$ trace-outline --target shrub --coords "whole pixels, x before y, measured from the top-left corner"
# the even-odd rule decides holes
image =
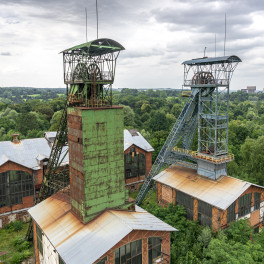
[[[18,236],[12,240],[12,243],[15,247],[21,245],[24,241],[23,237],[22,236]]]
[[[19,231],[23,229],[23,222],[16,220],[16,221],[8,223],[5,227],[5,229],[9,230],[10,232]]]
[[[24,241],[23,243],[16,246],[16,249],[20,252],[21,252],[30,248],[30,243],[28,241]]]
[[[11,259],[10,263],[13,264],[19,264],[23,261],[24,257],[22,253],[14,253]]]

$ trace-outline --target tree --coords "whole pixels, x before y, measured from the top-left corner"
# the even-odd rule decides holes
[[[168,128],[168,123],[165,114],[159,111],[154,111],[149,121],[149,125],[148,126],[150,130],[155,132],[158,131],[165,130],[165,132]]]
[[[125,127],[129,127],[134,128],[135,126],[135,114],[133,110],[130,106],[123,106],[124,112],[124,125]]]
[[[51,125],[49,129],[49,131],[57,131],[62,117],[63,110],[62,110],[55,112],[53,115],[51,120],[50,121],[50,125]]]

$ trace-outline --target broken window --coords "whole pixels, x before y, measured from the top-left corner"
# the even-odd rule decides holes
[[[235,208],[236,202],[234,202],[228,207],[227,212],[227,223],[229,223],[235,220],[236,218]]]
[[[133,147],[134,148],[130,148],[130,152],[125,154],[125,177],[127,178],[131,178],[140,176],[145,175],[146,169],[146,160],[145,155],[139,152],[136,152],[135,148]]]
[[[115,250],[115,264],[127,264],[125,263],[134,264],[141,264],[142,262],[142,240],[138,240],[127,244]]]
[[[238,216],[241,217],[245,215],[250,213],[251,207],[251,193],[243,195],[239,199],[239,207]]]
[[[161,258],[161,244],[162,240],[161,237],[149,237],[148,240],[148,263],[152,263],[160,258]]]
[[[186,212],[186,216],[187,218],[192,220],[193,218],[193,198],[190,196],[182,192],[177,190],[176,193],[176,204],[180,205],[184,207]]]
[[[16,204],[21,204],[23,201],[23,197],[25,197],[33,195],[34,191],[33,186],[33,176],[28,173],[29,172],[21,171],[6,171],[8,172],[0,173],[0,207],[13,205]]]
[[[260,198],[261,194],[256,192],[254,194],[254,210],[256,210],[260,208]]]
[[[212,225],[212,206],[209,204],[199,200],[198,203],[198,221],[201,225],[205,225],[210,226]]]

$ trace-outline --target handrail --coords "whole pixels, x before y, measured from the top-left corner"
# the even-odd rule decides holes
[[[222,162],[234,160],[234,154],[230,153],[225,154],[227,155],[218,156],[220,157],[215,157],[213,156],[200,153],[197,151],[193,151],[186,149],[179,148],[174,146],[173,151],[190,156],[197,159],[202,159],[216,163],[222,163]]]

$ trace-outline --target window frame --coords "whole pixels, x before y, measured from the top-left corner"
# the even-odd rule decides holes
[[[152,264],[154,260],[158,260],[157,259],[162,257],[162,238],[157,236],[158,237],[148,237],[148,263],[151,264]],[[153,254],[154,250],[158,250],[156,251],[160,253],[156,254],[158,255],[153,257]],[[159,241],[158,242],[158,243],[155,242]]]
[[[199,200],[198,201],[198,222],[202,225],[206,225],[211,227],[212,225],[212,209],[213,209],[212,205],[209,204],[203,201]]]
[[[27,172],[28,171],[16,170],[11,170],[0,173],[1,182],[0,180],[0,207],[9,206],[17,204],[22,204],[23,202],[23,198],[26,197],[33,196],[34,194],[34,186],[33,175]]]
[[[251,207],[252,197],[252,193],[247,193],[249,194],[244,194],[243,196],[239,197],[239,199],[238,204],[239,202],[238,209],[238,217],[242,217],[246,215],[251,213]],[[249,198],[250,196],[250,200]]]
[[[175,199],[176,205],[179,205],[184,207],[186,212],[186,218],[193,220],[194,201],[194,198],[191,196],[183,192],[176,190],[176,195]]]
[[[138,239],[138,240],[133,241],[126,244],[120,247],[115,250],[115,264],[128,263],[132,264],[133,263],[138,264],[142,264],[142,239]],[[124,255],[121,253],[124,252]],[[132,261],[134,260],[135,262]]]
[[[229,223],[235,220],[236,220],[236,214],[235,210],[236,202],[235,200],[227,209],[227,223]]]
[[[37,248],[40,254],[43,256],[43,242],[42,237],[43,239],[43,233],[40,227],[36,224],[36,230],[37,244]]]
[[[105,256],[105,257],[99,260],[96,264],[105,264],[107,260],[107,256]]]
[[[257,192],[254,192],[254,211],[260,209],[260,203],[261,197],[261,193]]]

